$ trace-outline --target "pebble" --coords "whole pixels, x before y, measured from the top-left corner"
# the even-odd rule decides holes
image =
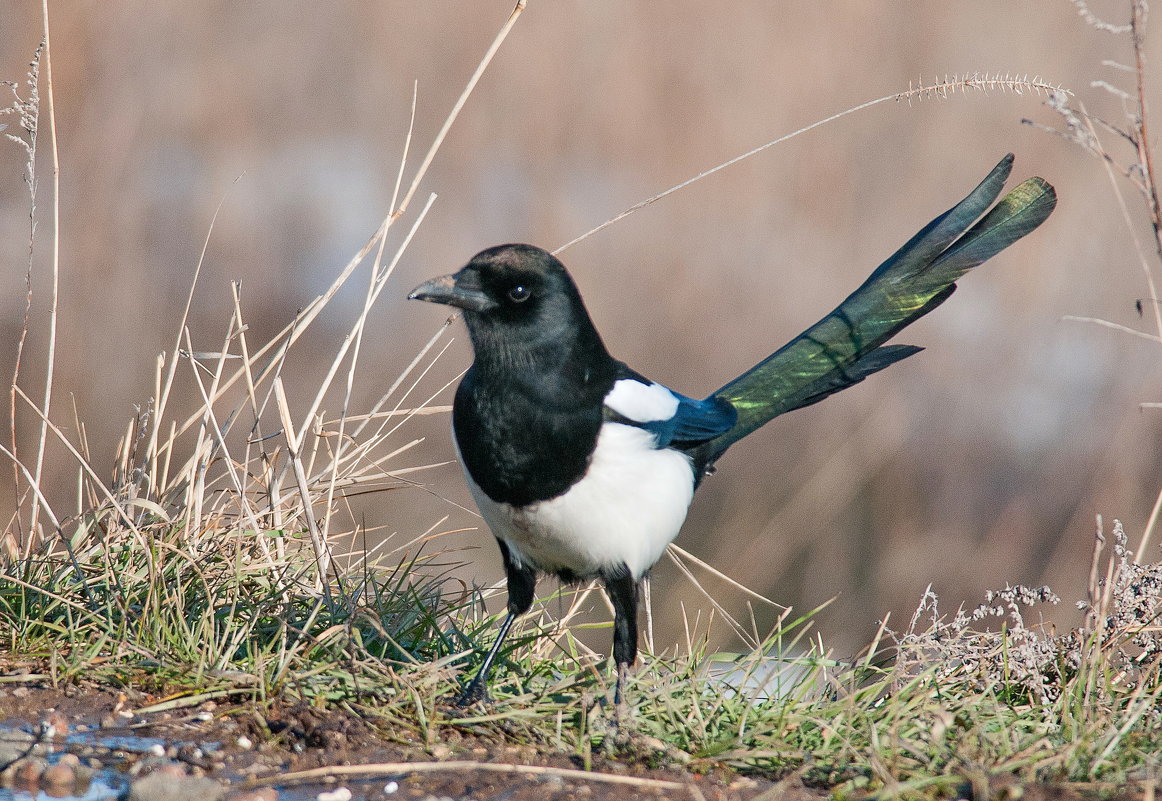
[[[46,761],[40,758],[33,757],[22,760],[18,765],[16,771],[16,778],[17,782],[24,786],[36,786],[47,766]]]
[[[166,776],[176,778],[184,778],[188,776],[188,771],[185,765],[175,762],[169,761],[155,762],[143,761],[135,767],[143,774]]]
[[[226,801],[278,801],[278,792],[275,788],[265,787],[246,791],[236,792],[226,797]]]
[[[36,738],[30,733],[18,730],[6,730],[0,736],[0,765],[7,765],[27,754],[34,744]]]
[[[127,801],[219,801],[225,796],[225,787],[218,782],[210,778],[172,775],[159,771],[132,783]]]
[[[333,790],[320,792],[317,796],[317,801],[351,801],[352,795],[351,791],[345,787],[339,787]]]
[[[76,783],[77,777],[73,767],[63,762],[58,762],[57,764],[51,765],[45,769],[40,778],[40,783],[44,785],[50,796],[57,795],[52,791],[58,791],[72,786]]]
[[[175,753],[177,758],[189,763],[196,764],[205,758],[205,753],[203,749],[192,743],[183,743],[177,747]]]
[[[54,711],[46,716],[40,723],[42,736],[49,739],[64,739],[69,733],[69,724],[67,718],[60,713]]]

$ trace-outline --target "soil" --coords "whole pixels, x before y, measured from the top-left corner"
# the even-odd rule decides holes
[[[160,701],[138,693],[70,686],[59,689],[24,683],[0,687],[0,734],[16,732],[43,733],[45,723],[51,724],[58,743],[53,750],[77,752],[79,765],[115,769],[135,778],[130,799],[212,798],[199,783],[211,778],[224,787],[217,797],[233,801],[293,801],[316,798],[425,801],[468,799],[486,801],[553,801],[568,799],[723,801],[818,801],[829,796],[826,788],[805,786],[798,773],[777,781],[735,775],[725,771],[702,774],[675,768],[660,770],[623,758],[613,761],[594,754],[588,773],[574,756],[491,740],[448,727],[442,741],[428,746],[402,744],[348,712],[299,706],[276,706],[260,715],[254,708],[226,702],[206,702],[196,708],[139,715],[134,710]],[[1141,791],[1083,785],[1019,786],[1003,779],[975,791],[967,782],[957,797],[1021,798],[1032,801],[1070,801],[1101,797],[1127,801],[1144,797]],[[119,737],[157,739],[150,748],[125,748]],[[11,767],[1,774],[0,796],[22,775]],[[87,732],[84,746],[62,739],[65,730],[75,735]],[[183,793],[176,790],[178,779],[191,783]],[[163,792],[148,789],[150,775]]]
[[[670,799],[718,801],[747,801],[767,793],[776,783],[722,772],[705,775],[676,769],[657,770],[629,761],[613,761],[594,754],[589,772],[567,754],[547,753],[530,746],[514,746],[448,728],[442,741],[427,747],[397,743],[349,712],[317,709],[303,705],[274,707],[260,714],[252,707],[211,701],[194,708],[140,715],[134,712],[162,700],[137,693],[68,686],[61,689],[24,684],[16,687],[0,685],[0,732],[41,732],[45,723],[53,724],[57,742],[53,752],[77,752],[83,763],[113,768],[138,778],[153,773],[211,778],[232,789],[227,798],[252,798],[241,793],[257,784],[278,789],[279,795],[263,794],[253,798],[314,799],[320,791],[348,787],[353,798],[371,801],[454,799],[537,801],[590,798],[623,801]],[[801,793],[776,797],[815,801],[827,793],[803,789]],[[124,738],[162,741],[152,747],[126,748]],[[330,768],[341,775],[328,781],[325,774],[296,778],[296,774]],[[64,732],[85,734],[86,746],[62,742]],[[406,763],[416,770],[408,774],[399,763]]]

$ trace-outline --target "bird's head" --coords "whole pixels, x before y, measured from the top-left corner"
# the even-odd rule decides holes
[[[560,344],[568,344],[597,337],[577,289],[562,263],[547,251],[526,244],[506,244],[486,249],[475,256],[458,272],[429,280],[412,291],[408,298],[450,305],[464,310],[464,316],[478,356],[509,354]]]

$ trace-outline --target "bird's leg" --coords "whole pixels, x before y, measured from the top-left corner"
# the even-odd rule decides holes
[[[456,700],[457,705],[463,707],[468,706],[479,701],[489,701],[487,680],[494,661],[509,630],[518,615],[510,610],[500,627],[498,634],[479,669]]]
[[[629,668],[637,657],[637,614],[638,584],[626,570],[623,574],[605,578],[605,587],[614,608],[613,656],[617,667],[617,675],[614,698],[618,721],[628,715],[628,704],[625,698],[625,684]]]
[[[512,556],[505,542],[498,539],[507,578],[508,594],[508,613],[501,625],[497,636],[475,676],[466,686],[456,701],[457,705],[463,707],[478,702],[489,700],[487,680],[495,659],[515,619],[530,608],[534,597],[536,574],[532,568],[518,563]]]
[[[628,703],[625,694],[625,685],[629,669],[629,665],[625,663],[617,663],[617,674],[615,692],[615,721],[616,725],[619,730],[623,729],[625,724],[629,722],[630,718],[630,712]]]

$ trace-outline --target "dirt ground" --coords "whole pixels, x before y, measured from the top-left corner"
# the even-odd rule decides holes
[[[488,740],[448,729],[443,742],[427,747],[399,744],[347,712],[324,712],[303,706],[277,707],[261,717],[251,708],[227,701],[143,715],[134,712],[160,700],[134,693],[72,687],[59,689],[31,684],[0,685],[0,735],[17,731],[41,733],[46,722],[54,727],[55,753],[75,752],[84,765],[118,770],[139,780],[152,772],[174,777],[208,777],[229,788],[219,796],[235,801],[291,801],[314,798],[427,801],[470,799],[485,801],[550,801],[569,799],[735,801],[814,801],[828,797],[827,789],[806,786],[797,774],[777,782],[718,771],[705,775],[677,769],[653,770],[641,765],[594,756],[590,772],[583,772],[577,758]],[[967,781],[957,797],[1023,798],[1032,801],[1065,801],[1100,798],[1142,799],[1140,790],[1080,785],[1020,786],[999,779],[975,790]],[[172,784],[163,782],[168,791],[153,796],[133,789],[130,799],[173,799]],[[12,768],[0,776],[12,787]],[[196,790],[186,797],[203,798]]]
[[[758,797],[817,799],[826,793],[804,789],[794,795],[763,796],[776,786],[771,782],[723,773],[704,775],[675,770],[656,770],[594,756],[590,773],[567,755],[543,753],[530,746],[511,746],[448,729],[444,740],[430,747],[400,745],[349,713],[298,706],[276,707],[260,717],[253,709],[230,702],[205,703],[195,708],[145,714],[134,712],[161,700],[137,694],[73,687],[55,689],[41,685],[0,686],[0,732],[18,730],[36,734],[47,721],[59,732],[84,735],[84,745],[58,740],[54,751],[75,751],[84,761],[138,776],[163,769],[168,773],[210,777],[238,791],[259,785],[276,788],[280,794],[253,795],[257,798],[315,798],[321,790],[347,786],[355,799],[504,799],[508,801],[552,801],[556,799],[705,799],[709,801],[744,801]],[[165,745],[146,746],[136,739],[159,740]],[[346,775],[327,781],[327,768]],[[407,763],[416,770],[406,773],[398,763]],[[296,779],[304,771],[320,774]]]

